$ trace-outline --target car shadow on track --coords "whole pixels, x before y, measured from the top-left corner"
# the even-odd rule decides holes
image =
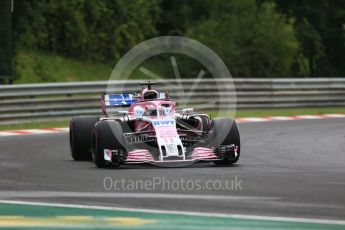
[[[235,164],[224,166],[217,166],[212,163],[208,162],[200,162],[202,163],[197,163],[189,165],[179,166],[172,166],[166,167],[149,164],[126,165],[122,165],[118,167],[108,167],[103,169],[112,170],[122,170],[141,169],[147,169],[145,170],[152,169],[181,169],[181,168],[185,169],[204,168],[233,168],[241,166],[239,164]],[[100,169],[96,167],[95,167],[95,169]]]
[[[71,160],[64,160],[63,162],[67,164],[78,164],[78,168],[82,169],[83,168],[93,169],[98,170],[126,170],[143,169],[147,170],[152,169],[150,170],[159,169],[179,169],[184,168],[182,169],[209,168],[237,168],[242,166],[239,164],[235,164],[220,166],[215,165],[211,162],[201,162],[188,165],[180,166],[171,166],[167,167],[150,164],[149,163],[145,164],[140,164],[122,165],[118,166],[120,167],[111,166],[103,168],[97,168],[92,162],[82,161],[78,162]]]

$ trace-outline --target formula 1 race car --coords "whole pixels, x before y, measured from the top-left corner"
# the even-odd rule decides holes
[[[105,116],[100,118],[95,116],[80,116],[72,118],[70,122],[70,146],[72,158],[77,161],[84,160],[92,160],[99,167],[116,167],[123,164],[140,163],[149,163],[157,165],[180,165],[203,161],[210,161],[217,165],[228,165],[238,162],[240,155],[240,137],[238,127],[235,121],[229,118],[216,118],[211,120],[207,114],[194,113],[193,109],[176,110],[176,103],[170,99],[167,93],[160,93],[152,88],[153,82],[147,82],[139,93],[131,94],[113,94],[103,95],[101,99],[101,107]],[[116,114],[108,115],[107,107],[117,107],[129,106],[128,111],[120,111]]]

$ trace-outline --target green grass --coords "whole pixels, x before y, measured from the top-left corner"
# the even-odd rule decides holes
[[[35,51],[18,50],[14,58],[14,71],[15,83],[32,83],[55,82],[89,81],[108,80],[112,71],[114,63],[110,64],[75,59],[64,57],[51,53]]]
[[[236,116],[237,118],[242,117],[255,117],[276,116],[284,116],[305,115],[309,115],[328,114],[332,113],[345,114],[345,107],[338,108],[330,107],[328,108],[306,108],[272,109],[267,109],[245,110],[237,111]],[[69,120],[58,120],[60,121],[38,122],[22,124],[8,125],[4,125],[0,126],[0,130],[5,130],[28,129],[52,128],[59,127],[68,127]],[[219,114],[216,112],[212,111],[208,113],[213,117],[220,116],[229,116],[230,113],[223,113]]]
[[[57,54],[40,51],[35,51],[22,49],[18,49],[14,58],[14,76],[16,84],[25,83],[36,83],[59,82],[90,81],[108,80],[116,63],[116,60],[111,60],[107,63],[97,62],[65,57]],[[170,58],[171,54],[166,54],[159,58],[150,58],[142,63],[137,67],[135,69],[128,79],[150,79],[150,76],[147,75],[139,70],[140,67],[144,67],[162,78],[174,78],[174,73],[171,64]],[[187,60],[184,55],[173,54],[179,62],[179,68],[182,78],[189,77],[196,77],[199,71],[202,67],[199,62]],[[192,66],[189,68],[186,66]]]
[[[9,130],[28,129],[32,129],[51,128],[55,128],[68,127],[69,123],[69,120],[61,120],[57,121],[51,121],[37,122],[20,124],[6,125],[2,125],[0,126],[0,130]]]
[[[92,81],[109,80],[113,69],[115,65],[115,59],[113,62],[105,63],[94,61],[83,60],[61,56],[57,54],[39,51],[35,51],[19,49],[14,58],[14,76],[16,84],[29,83],[67,82]],[[173,74],[173,71],[168,60],[155,59],[142,62],[142,66],[162,77],[173,77],[168,74]],[[150,77],[138,70],[139,66],[131,75],[129,79],[149,79]]]

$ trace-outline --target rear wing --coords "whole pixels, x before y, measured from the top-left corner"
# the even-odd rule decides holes
[[[101,98],[101,108],[104,115],[107,116],[107,108],[124,107],[130,106],[131,104],[135,103],[140,100],[141,96],[137,94],[136,95],[132,94],[126,94],[128,93],[124,94],[103,94]],[[165,99],[169,100],[169,94],[165,93],[158,93],[158,98],[155,99]]]
[[[107,116],[107,107],[122,107],[129,106],[137,101],[137,100],[133,98],[133,94],[104,94],[101,98],[101,108],[104,115]]]
[[[107,107],[118,106],[127,106],[132,104],[137,101],[133,99],[133,94],[105,94],[104,97],[105,104]]]

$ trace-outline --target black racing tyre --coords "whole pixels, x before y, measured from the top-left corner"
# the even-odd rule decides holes
[[[71,155],[73,159],[77,161],[92,160],[92,156],[90,151],[91,145],[91,137],[94,126],[99,119],[99,117],[95,116],[79,116],[71,119],[69,126],[69,135]]]
[[[217,145],[229,145],[233,144],[239,147],[237,152],[238,154],[236,158],[222,158],[224,159],[218,161],[214,161],[215,166],[216,165],[230,165],[235,163],[239,160],[241,148],[240,143],[240,135],[238,127],[236,121],[230,118],[217,118],[213,120],[213,126],[212,128],[215,133],[215,135],[219,134],[219,132],[223,132],[223,133],[218,141],[219,142],[216,141]],[[231,127],[230,129],[228,128]]]
[[[123,132],[122,125],[120,121],[108,120],[104,120],[96,123],[94,131],[92,135],[92,152],[93,160],[96,166],[100,168],[109,167],[119,166],[122,162],[109,162],[104,159],[104,149],[117,150],[121,150],[125,151]]]

